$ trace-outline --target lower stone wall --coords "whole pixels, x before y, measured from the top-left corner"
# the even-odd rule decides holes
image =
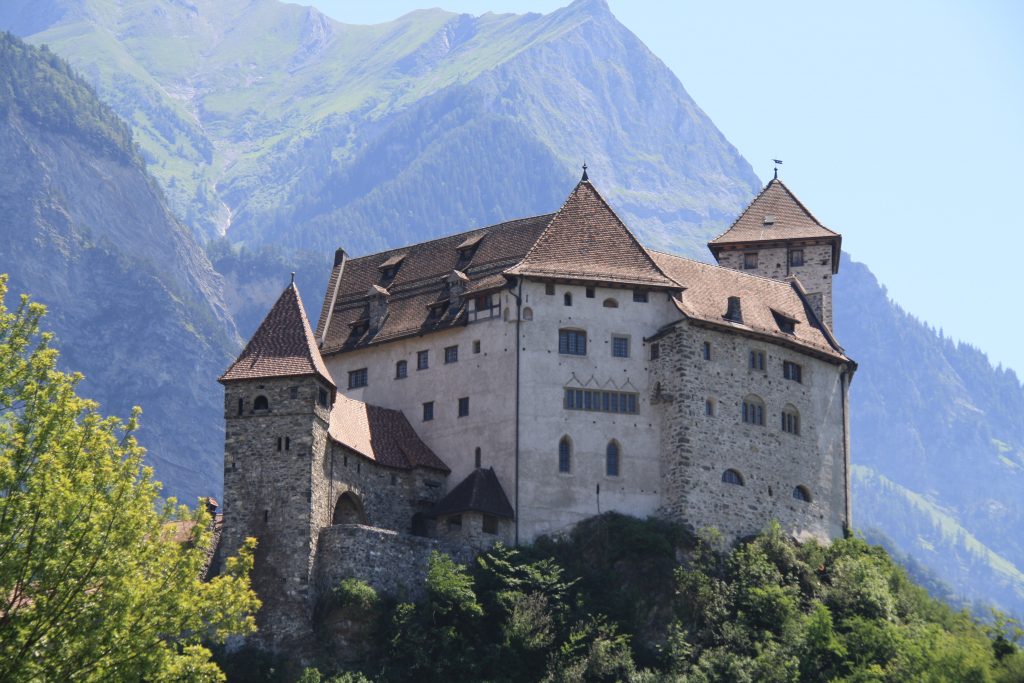
[[[379,592],[404,600],[417,600],[425,596],[425,580],[431,551],[447,553],[455,561],[465,564],[472,560],[474,554],[464,547],[459,547],[436,539],[400,534],[394,531],[361,525],[334,525],[321,530],[319,539],[317,565],[317,582],[320,593],[325,595],[346,578],[356,578],[364,581]]]

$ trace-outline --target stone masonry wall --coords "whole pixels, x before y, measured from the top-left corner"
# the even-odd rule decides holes
[[[317,405],[318,381],[311,377],[300,378],[266,379],[231,383],[225,387],[225,410],[226,428],[225,449],[223,553],[233,554],[247,536],[256,537],[258,542],[252,579],[255,590],[264,604],[256,619],[261,632],[255,638],[273,645],[301,640],[308,635],[310,627],[308,606],[312,597],[311,584],[315,538],[312,532],[310,511],[312,495],[311,478],[312,463],[322,452],[326,438],[327,410]],[[257,396],[267,397],[269,410],[253,410]],[[238,406],[239,398],[242,402],[241,415]]]
[[[724,251],[719,254],[719,264],[732,269],[783,281],[789,275],[796,276],[809,294],[820,293],[822,298],[821,314],[826,325],[832,329],[832,248],[830,244],[794,244],[789,247],[757,248]],[[795,248],[804,250],[804,266],[789,266],[788,251]],[[744,270],[743,265],[743,254],[758,252],[758,268],[753,270]]]
[[[464,547],[452,546],[439,540],[400,534],[393,531],[361,525],[334,525],[320,532],[317,577],[317,585],[320,592],[325,595],[346,578],[356,578],[364,581],[379,592],[405,600],[417,600],[425,596],[425,580],[430,556],[433,551],[446,553],[457,562],[465,564],[472,560],[473,554]]]
[[[697,327],[685,321],[660,340],[660,359],[651,362],[652,385],[660,384],[662,395],[656,403],[662,417],[662,472],[664,492],[662,514],[696,528],[717,527],[728,540],[759,532],[771,519],[778,519],[786,531],[798,537],[814,536],[825,541],[843,535],[847,497],[841,367],[777,345],[744,336]],[[742,422],[743,398],[753,395],[764,401],[764,427]],[[781,412],[786,405],[796,408],[800,416],[800,435],[781,431]],[[782,378],[783,360],[801,364],[802,383]],[[753,349],[765,352],[765,370],[749,369],[749,351]],[[726,469],[735,469],[743,476],[744,486],[724,483],[721,476]],[[792,492],[800,484],[811,493],[811,503],[795,499]],[[701,352],[704,341],[711,342],[712,360],[704,360]],[[713,404],[713,415],[705,414],[708,400]]]

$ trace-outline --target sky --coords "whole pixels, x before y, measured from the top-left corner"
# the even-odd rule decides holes
[[[773,157],[784,160],[779,175],[824,225],[843,234],[843,247],[854,259],[866,263],[902,307],[954,339],[966,341],[986,352],[993,363],[1011,368],[1024,380],[1024,109],[1024,3],[1015,0],[862,2],[787,1],[771,3],[734,0],[703,1],[607,0],[614,15],[675,73],[692,97],[751,164],[764,182],[771,178]],[[380,0],[370,3],[341,0],[312,0],[312,4],[332,18],[348,23],[379,23],[434,4],[439,0]],[[548,12],[567,4],[567,0],[443,0],[443,9],[477,15],[487,12]]]

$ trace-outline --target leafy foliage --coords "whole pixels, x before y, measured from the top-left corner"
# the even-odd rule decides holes
[[[1018,645],[1024,633],[1016,622],[997,612],[989,625],[980,624],[966,612],[956,612],[926,595],[881,549],[856,538],[836,541],[827,547],[812,543],[797,546],[776,526],[724,553],[712,533],[696,539],[674,525],[607,514],[584,523],[564,540],[544,539],[533,547],[516,550],[499,545],[478,557],[472,567],[461,567],[442,555],[434,555],[426,581],[427,595],[423,602],[390,605],[382,613],[386,626],[376,651],[366,658],[361,673],[375,681],[610,681],[691,683],[781,681],[1014,681],[1024,669],[1024,654]]]
[[[6,276],[0,276],[0,680],[126,680],[221,680],[221,675],[203,642],[223,642],[228,636],[252,632],[258,602],[247,580],[253,560],[253,540],[226,562],[224,574],[208,582],[202,581],[211,540],[209,517],[201,508],[193,512],[169,499],[157,512],[160,486],[142,464],[144,451],[134,440],[138,410],[127,423],[99,414],[96,403],[78,397],[74,390],[81,377],[56,370],[57,351],[49,346],[50,335],[38,333],[43,307],[24,298],[14,312],[5,308]]]

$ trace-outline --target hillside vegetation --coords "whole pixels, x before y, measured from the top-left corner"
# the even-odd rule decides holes
[[[628,681],[637,682],[912,681],[1020,681],[1024,675],[1024,655],[1014,642],[1022,636],[1015,624],[1000,618],[985,626],[929,597],[880,549],[857,539],[840,540],[825,548],[814,543],[797,546],[774,527],[730,550],[721,549],[713,534],[695,540],[674,525],[607,514],[580,525],[564,541],[545,540],[518,551],[499,546],[480,556],[470,568],[457,565],[444,556],[435,556],[425,579],[427,598],[418,603],[392,603],[357,581],[344,581],[322,608],[323,671],[307,671],[302,681],[369,681]],[[288,669],[242,655],[230,660],[227,670],[232,680],[273,680]]]

